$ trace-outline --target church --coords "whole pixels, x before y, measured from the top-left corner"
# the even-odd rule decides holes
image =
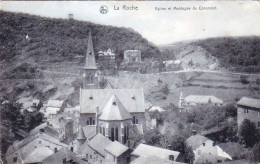
[[[130,141],[131,135],[143,134],[146,124],[145,117],[144,96],[143,89],[116,89],[111,86],[104,89],[100,89],[99,86],[98,68],[96,63],[91,33],[89,31],[88,44],[85,64],[83,70],[83,87],[80,91],[80,123],[86,137],[90,138],[99,133],[104,136],[108,138],[112,141],[117,141],[123,144],[129,145]]]

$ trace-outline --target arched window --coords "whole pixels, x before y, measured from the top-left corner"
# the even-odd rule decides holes
[[[92,125],[92,117],[90,117],[90,125]]]
[[[103,134],[105,137],[105,128],[103,126]]]
[[[127,138],[127,134],[126,127],[124,127],[124,138],[123,143],[126,143]]]
[[[111,140],[114,141],[114,128],[111,128]]]
[[[116,127],[115,134],[115,140],[118,141],[118,127]]]

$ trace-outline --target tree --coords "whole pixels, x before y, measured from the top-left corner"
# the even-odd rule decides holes
[[[258,138],[257,133],[258,133],[254,123],[253,123],[248,120],[244,120],[241,126],[241,136],[247,146],[251,147],[257,142]]]
[[[260,143],[259,142],[255,144],[253,148],[253,155],[252,153],[253,157],[253,161],[257,163],[259,163],[260,161]]]
[[[24,114],[25,121],[23,122],[25,122],[24,129],[25,131],[29,132],[35,127],[43,123],[43,121],[44,115],[41,113],[37,111],[30,113],[32,112],[29,112],[25,111]]]

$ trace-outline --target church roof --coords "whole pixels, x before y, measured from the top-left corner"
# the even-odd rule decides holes
[[[144,105],[144,99],[143,90],[141,89],[90,89],[82,89],[81,92],[80,109],[80,113],[96,113],[96,111],[97,107],[98,107],[101,113],[110,99],[113,94],[116,96],[129,113],[141,112],[145,112]]]
[[[95,58],[94,50],[93,45],[91,31],[89,31],[88,44],[86,56],[86,59],[84,69],[97,69]]]
[[[118,98],[114,95],[113,94],[105,106],[100,117],[98,118],[101,120],[119,120],[123,120],[130,119],[132,118],[128,111],[126,109],[122,104]]]

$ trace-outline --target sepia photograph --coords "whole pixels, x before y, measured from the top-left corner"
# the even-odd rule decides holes
[[[259,1],[0,1],[0,164],[218,164],[260,164],[260,5]]]

